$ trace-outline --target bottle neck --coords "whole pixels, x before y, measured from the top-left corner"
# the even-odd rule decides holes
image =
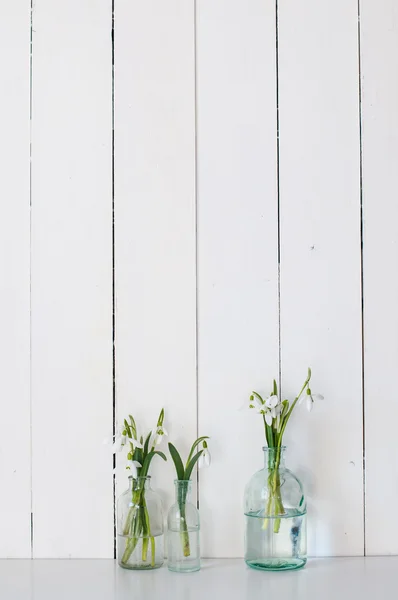
[[[285,469],[285,453],[286,449],[285,445],[280,447],[263,447],[264,455],[264,461],[265,469],[271,470],[276,468],[281,469]]]
[[[174,485],[175,483],[175,492],[176,500],[178,503],[190,501],[191,494],[192,488],[192,480],[185,481],[187,480],[175,480]]]
[[[130,491],[134,492],[135,491],[150,489],[151,483],[151,478],[152,477],[149,476],[145,477],[136,477],[138,478],[129,477],[129,481]]]

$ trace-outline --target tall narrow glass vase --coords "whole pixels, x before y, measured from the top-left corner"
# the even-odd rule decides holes
[[[306,502],[302,486],[299,480],[290,470],[286,469],[284,459],[285,447],[271,448],[264,447],[265,467],[253,475],[246,488],[244,501],[245,523],[245,561],[251,568],[263,570],[286,570],[297,569],[304,566],[307,560],[306,535]]]
[[[118,561],[120,566],[127,569],[153,569],[162,566],[164,559],[164,532],[162,503],[159,495],[151,489],[151,477],[129,478],[130,485],[128,490],[122,494],[118,501],[117,520],[118,550]]]
[[[191,572],[200,570],[200,524],[199,513],[196,507],[190,501],[192,482],[184,480],[175,480],[175,486],[176,502],[170,509],[168,515],[167,545],[168,551],[168,566],[169,570],[177,572]]]

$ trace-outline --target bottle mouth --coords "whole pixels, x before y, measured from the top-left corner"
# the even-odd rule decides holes
[[[273,447],[263,446],[262,450],[265,452],[266,451],[274,452],[278,451],[282,452],[286,450],[286,446],[283,445],[279,447]]]
[[[138,476],[135,478],[131,475],[129,475],[128,479],[131,480],[137,481],[138,480],[142,481],[151,480],[151,476]]]

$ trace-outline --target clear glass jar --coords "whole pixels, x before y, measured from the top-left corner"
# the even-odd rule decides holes
[[[199,511],[190,501],[192,481],[176,480],[175,484],[176,502],[169,510],[167,522],[167,538],[168,560],[168,567],[170,571],[181,572],[192,572],[200,570],[200,526]]]
[[[160,496],[151,489],[151,477],[139,477],[135,479],[129,477],[129,489],[120,496],[117,507],[117,517],[118,561],[120,566],[127,569],[152,569],[161,567],[164,561],[164,532],[162,502]]]
[[[251,568],[263,570],[284,570],[297,569],[304,566],[307,562],[306,519],[306,502],[301,483],[295,475],[285,467],[284,461],[285,447],[275,448],[264,447],[265,467],[254,475],[246,486],[244,502],[245,522],[245,561]]]

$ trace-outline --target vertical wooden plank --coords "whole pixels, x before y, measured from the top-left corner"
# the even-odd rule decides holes
[[[113,557],[113,520],[112,461],[101,456],[101,440],[112,427],[112,211],[111,177],[112,91],[111,0],[36,0],[34,4],[33,24],[32,243],[32,373],[34,557]]]
[[[284,393],[294,397],[305,377],[309,364],[313,369],[313,388],[324,394],[326,400],[309,415],[303,405],[292,424],[287,441],[291,441],[289,464],[300,470],[309,496],[309,555],[362,555],[364,549],[363,528],[362,407],[361,272],[359,144],[359,121],[357,11],[357,0],[304,0],[298,3],[287,0],[279,0],[278,38],[279,43],[280,191],[281,269],[281,319],[282,377]]]
[[[2,493],[0,497],[0,558],[21,558],[30,556],[30,514],[31,510],[30,485],[30,252],[29,162],[30,132],[30,0],[0,4],[0,68],[3,90],[0,96],[0,161],[2,168],[0,183],[0,360],[1,367],[0,394],[4,414],[0,424],[0,465]]]
[[[115,11],[115,198],[116,358],[117,414],[120,419],[131,412],[145,431],[154,428],[160,410],[164,405],[166,413],[165,425],[171,439],[182,452],[186,452],[196,435],[196,334],[195,225],[195,147],[194,24],[193,0],[116,0]],[[157,458],[151,468],[154,488],[164,491],[164,509],[168,508],[174,498],[175,471],[170,459],[167,465]],[[118,474],[118,491],[126,487],[126,473],[122,469]]]
[[[396,420],[398,413],[395,392],[398,355],[397,335],[398,321],[398,281],[397,277],[398,257],[397,253],[398,235],[397,226],[398,208],[397,199],[398,187],[397,170],[398,148],[398,6],[394,0],[383,0],[376,5],[368,0],[361,0],[361,25],[363,178],[364,242],[365,421],[366,425],[365,447],[366,451],[366,554],[398,554],[398,525],[389,512],[389,507],[394,506],[398,492],[397,468]]]
[[[237,412],[254,388],[265,392],[278,372],[278,292],[276,154],[276,108],[275,3],[270,0],[203,0],[198,3],[197,28],[198,119],[198,194],[199,334],[199,424],[201,433],[210,435],[214,459],[211,469],[200,473],[200,505],[203,524],[203,550],[205,556],[233,557],[243,555],[243,491],[247,480],[263,463],[262,448],[264,441],[262,423],[252,415]]]

